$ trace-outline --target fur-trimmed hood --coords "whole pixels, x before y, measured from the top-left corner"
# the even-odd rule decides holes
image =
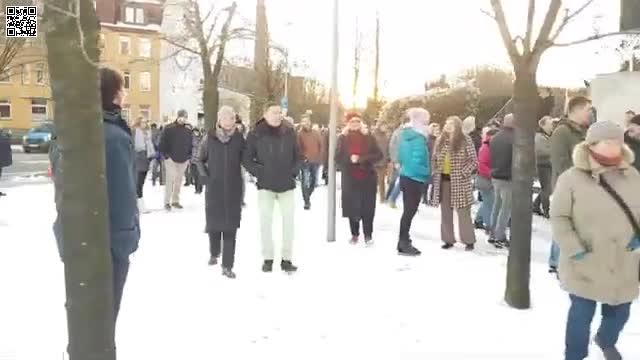
[[[596,178],[601,174],[612,169],[603,166],[590,156],[589,149],[589,145],[586,141],[577,145],[574,150],[572,158],[575,167],[584,171],[590,172]],[[621,171],[623,172],[630,169],[635,159],[635,155],[631,149],[624,143],[622,147],[623,155],[623,161],[619,164],[615,170]]]

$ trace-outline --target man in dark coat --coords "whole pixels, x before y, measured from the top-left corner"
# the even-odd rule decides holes
[[[137,203],[135,153],[131,131],[121,114],[121,107],[124,97],[124,78],[118,71],[103,67],[100,71],[104,129],[105,153],[110,239],[113,273],[114,314],[117,319],[124,287],[129,270],[129,256],[137,250],[140,237],[139,213]],[[51,147],[49,154],[53,172],[53,178],[55,186],[55,199],[58,216],[54,224],[54,234],[56,238],[60,255],[64,262],[63,233],[61,228],[62,190],[63,179],[62,166],[62,154],[55,143]]]
[[[625,142],[635,154],[635,159],[633,165],[640,172],[640,115],[635,115],[629,122],[627,130],[625,133]]]
[[[512,204],[512,158],[514,138],[514,130],[515,122],[513,113],[505,116],[502,128],[491,140],[491,173],[495,196],[491,220],[491,236],[489,242],[493,244],[497,247],[505,247],[510,245],[506,235],[506,230],[510,221]]]
[[[185,109],[178,112],[176,121],[165,128],[161,137],[159,149],[165,159],[164,165],[165,165],[166,182],[165,189],[165,208],[168,212],[173,208],[179,209],[183,208],[180,202],[180,193],[182,185],[182,181],[192,156],[193,146],[193,140],[192,128],[186,122],[188,115]]]
[[[218,113],[218,123],[203,139],[196,154],[195,163],[206,186],[205,197],[206,231],[209,235],[210,247],[210,256],[209,265],[216,265],[222,249],[222,265],[223,275],[232,278],[236,277],[233,268],[235,258],[236,238],[237,230],[240,226],[243,194],[243,184],[241,168],[245,146],[245,139],[240,129],[236,126],[233,109],[228,106],[222,106]]]
[[[2,171],[4,167],[8,167],[12,165],[11,135],[10,132],[0,129],[0,179],[2,176]],[[0,196],[5,196],[6,194],[0,191]]]
[[[263,118],[256,123],[255,129],[250,132],[247,138],[247,148],[244,154],[244,166],[251,174],[257,178],[258,198],[262,245],[262,252],[264,260],[262,271],[271,272],[273,268],[274,255],[274,246],[272,236],[272,222],[275,203],[279,204],[283,224],[281,269],[286,272],[295,272],[298,268],[292,264],[294,229],[295,201],[294,199],[295,179],[301,168],[303,160],[299,150],[296,134],[294,128],[284,120],[281,106],[275,103],[270,103],[266,106]]]
[[[301,171],[300,177],[305,210],[311,209],[311,197],[317,185],[317,176],[320,164],[322,163],[323,143],[320,133],[311,127],[311,120],[309,114],[304,114],[300,123],[300,128],[298,132],[298,144],[302,155],[304,159],[304,164]]]

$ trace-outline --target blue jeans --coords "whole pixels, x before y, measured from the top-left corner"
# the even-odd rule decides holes
[[[588,350],[590,338],[590,329],[597,303],[595,301],[579,297],[575,295],[570,295],[571,303],[568,315],[565,339],[565,360],[584,360],[588,355]],[[630,303],[613,306],[602,303],[602,317],[601,324],[596,335],[599,340],[599,345],[604,349],[614,347],[618,341],[619,335],[628,320],[630,316]]]
[[[113,277],[113,290],[114,312],[115,320],[118,316],[123,293],[124,286],[126,282],[129,270],[130,263],[128,258],[126,259],[121,259],[117,257],[112,255]]]
[[[397,200],[401,193],[401,188],[399,180],[392,185],[392,186],[390,194],[388,201],[393,204],[396,204]]]
[[[552,267],[557,268],[559,263],[560,250],[559,246],[556,242],[552,240],[550,249],[550,253],[548,262],[550,267]]]
[[[307,163],[302,166],[300,177],[301,183],[302,193],[305,204],[310,204],[310,198],[316,187],[317,183],[317,176],[319,168],[319,164]]]
[[[390,198],[396,183],[399,177],[399,171],[394,167],[392,172],[389,177],[388,181],[388,189],[386,195],[386,199],[389,200]]]
[[[480,193],[482,198],[482,202],[480,207],[476,215],[475,222],[482,222],[485,226],[485,228],[490,229],[492,222],[492,215],[494,200],[494,192],[492,183],[490,179],[483,178],[479,176],[476,179],[476,186]]]

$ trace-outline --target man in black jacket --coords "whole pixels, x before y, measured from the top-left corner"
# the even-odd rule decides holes
[[[193,134],[191,129],[187,126],[186,121],[188,117],[186,110],[179,110],[176,121],[166,127],[161,136],[159,150],[165,159],[165,209],[169,212],[172,208],[182,209],[180,202],[180,194],[183,177],[191,159],[193,146],[192,141]]]
[[[3,167],[9,167],[12,163],[11,137],[11,133],[0,128],[0,179],[2,176],[2,171]],[[0,191],[0,196],[5,196],[6,194]]]
[[[281,212],[282,223],[282,253],[281,270],[288,272],[295,272],[298,268],[292,264],[292,249],[294,234],[294,224],[295,204],[294,200],[295,178],[301,168],[303,161],[298,147],[295,129],[283,120],[282,108],[278,104],[270,103],[265,108],[264,117],[256,124],[255,129],[248,134],[247,141],[247,148],[244,154],[244,167],[257,179],[258,197],[258,203],[260,215],[260,227],[264,262],[262,270],[267,273],[272,271],[274,256],[274,248],[272,236],[272,223],[274,206],[277,201]]]
[[[640,115],[636,115],[629,121],[627,130],[625,133],[625,142],[635,154],[635,159],[633,165],[640,172]]]
[[[514,137],[514,117],[512,113],[505,116],[502,128],[492,139],[490,144],[491,150],[491,174],[495,197],[491,220],[491,234],[489,242],[493,244],[497,247],[508,247],[509,243],[506,235],[506,231],[510,219],[512,204],[512,157]]]

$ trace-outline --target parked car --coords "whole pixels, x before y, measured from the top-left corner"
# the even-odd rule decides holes
[[[29,153],[33,151],[42,152],[48,152],[52,140],[54,129],[53,123],[46,122],[31,129],[23,138],[23,148],[25,153]]]

